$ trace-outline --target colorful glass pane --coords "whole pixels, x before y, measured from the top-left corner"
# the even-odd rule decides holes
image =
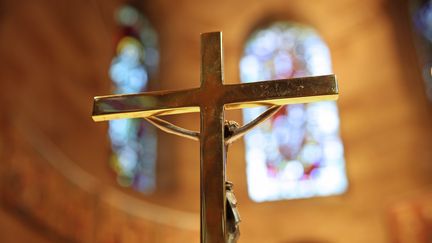
[[[418,31],[426,38],[431,42],[432,42],[432,0],[428,0],[430,1],[424,1],[424,3],[420,5],[414,14],[413,18],[414,20],[415,25]]]
[[[422,68],[423,77],[426,85],[426,93],[429,99],[432,101],[432,0],[411,0],[411,12],[416,32],[415,42],[417,49],[417,53],[419,57],[419,63]]]
[[[157,37],[155,32],[143,15],[139,13],[136,8],[127,5],[120,8],[117,14],[117,20],[120,26],[120,33],[116,42],[116,55],[113,60],[109,72],[110,76],[113,82],[113,91],[118,94],[142,92],[147,90],[148,82],[150,78],[157,68],[159,56],[157,44]],[[154,128],[142,119],[121,119],[109,121],[109,135],[112,146],[112,152],[110,163],[114,170],[116,171],[119,184],[125,186],[131,186],[136,189],[143,192],[148,193],[155,189],[156,134],[155,128]]]
[[[339,133],[339,122],[338,109],[335,102],[317,102],[308,104],[299,104],[286,106],[270,119],[251,131],[245,136],[248,186],[249,195],[255,201],[264,201],[322,196],[343,193],[346,189],[348,184],[345,172],[344,151],[343,146]],[[329,49],[316,32],[309,27],[288,22],[277,22],[254,32],[246,42],[243,56],[240,63],[241,82],[252,82],[261,80],[276,79],[327,74],[332,73]],[[243,114],[245,124],[252,120],[266,109],[265,107],[244,109]]]

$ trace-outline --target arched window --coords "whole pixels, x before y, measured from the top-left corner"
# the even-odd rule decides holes
[[[109,72],[111,78],[113,82],[113,91],[118,94],[142,92],[147,90],[149,81],[157,67],[159,58],[156,33],[142,14],[135,8],[126,4],[117,11],[116,19],[120,27],[120,33],[116,41],[116,55],[113,59]],[[112,154],[109,162],[117,174],[117,179],[120,185],[129,186],[146,193],[153,191],[155,187],[156,136],[156,130],[142,119],[121,119],[109,121],[109,135],[112,146]]]
[[[280,112],[245,136],[248,186],[249,195],[255,201],[263,201],[321,196],[343,193],[347,187],[342,141],[339,135],[339,122],[338,109],[335,102],[316,102],[318,103],[287,105]],[[253,32],[247,40],[240,64],[241,81],[245,82],[327,74],[332,73],[329,49],[317,33],[310,27],[290,22],[276,22]],[[244,123],[249,122],[262,112],[265,107],[244,109],[243,113]]]

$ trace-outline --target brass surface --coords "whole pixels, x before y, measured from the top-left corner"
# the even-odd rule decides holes
[[[336,100],[338,95],[337,81],[334,75],[327,75],[323,76],[275,80],[272,82],[264,81],[252,83],[248,83],[224,85],[218,86],[218,92],[205,93],[204,87],[177,91],[161,91],[122,95],[98,96],[94,98],[93,117],[94,121],[100,121],[124,118],[134,118],[194,112],[199,112],[199,108],[202,103],[209,99],[213,101],[215,105],[219,103],[223,104],[227,110],[253,107],[265,105],[280,105],[298,103],[304,103],[325,100]]]
[[[223,81],[222,32],[212,32],[201,34],[201,86],[197,88],[175,91],[164,91],[135,94],[102,96],[94,97],[93,116],[94,121],[102,121],[123,118],[132,118],[193,112],[200,112],[201,122],[199,137],[200,145],[201,172],[200,176],[201,204],[201,242],[214,243],[224,242],[226,234],[226,198],[225,185],[226,149],[224,143],[224,109],[235,109],[265,105],[269,106],[337,99],[338,95],[337,81],[334,75],[330,75],[248,83],[224,85]],[[152,120],[157,126],[168,126],[161,120]],[[190,133],[185,137],[195,137],[196,133]],[[275,107],[267,113],[272,115],[276,108]]]

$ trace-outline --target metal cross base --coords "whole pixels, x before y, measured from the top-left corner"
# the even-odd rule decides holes
[[[200,154],[201,222],[201,242],[210,243],[219,243],[227,241],[226,184],[226,152],[224,132],[224,109],[236,109],[266,105],[271,107],[295,103],[302,103],[323,100],[336,100],[338,95],[337,82],[334,75],[277,80],[225,85],[223,81],[222,48],[222,32],[213,32],[201,34],[201,87],[176,91],[149,92],[137,94],[103,96],[95,97],[92,116],[95,121],[102,121],[123,118],[147,118],[154,123],[166,124],[159,127],[170,126],[156,116],[193,112],[201,112],[200,133],[179,128],[186,132],[181,136],[192,137],[200,141]],[[232,141],[244,134],[253,124],[238,129],[228,142]]]

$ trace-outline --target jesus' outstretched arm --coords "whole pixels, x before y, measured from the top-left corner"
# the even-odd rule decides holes
[[[255,127],[273,115],[278,111],[279,111],[282,106],[272,106],[256,118],[250,122],[241,127],[236,128],[231,131],[229,135],[225,136],[225,144],[230,144],[241,137],[247,132]],[[146,120],[155,126],[168,133],[180,136],[191,139],[197,141],[199,140],[200,133],[195,131],[187,130],[189,129],[182,128],[160,118],[156,117],[147,117]]]

